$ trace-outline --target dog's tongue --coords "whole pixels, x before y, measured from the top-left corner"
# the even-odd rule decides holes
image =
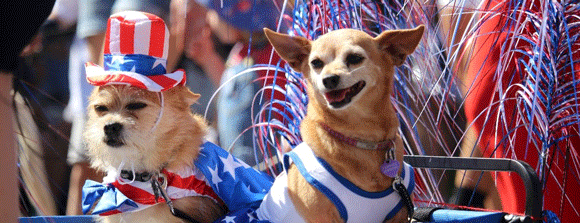
[[[348,91],[348,89],[344,89],[340,90],[336,90],[328,92],[325,95],[326,98],[329,103],[339,102],[343,100],[344,100],[345,97]]]

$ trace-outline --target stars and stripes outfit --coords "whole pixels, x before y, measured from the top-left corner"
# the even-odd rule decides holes
[[[201,147],[199,156],[195,162],[195,167],[178,171],[162,170],[167,180],[167,195],[173,200],[190,196],[204,196],[212,198],[217,202],[224,203],[232,212],[251,210],[258,207],[271,186],[273,179],[266,174],[254,169],[213,143],[206,142]],[[160,202],[165,202],[161,196],[157,203],[150,182],[129,181],[118,177],[114,177],[115,181],[100,183],[88,180],[83,189],[83,213],[87,213],[93,208],[92,214],[107,215],[130,211],[138,211]],[[115,172],[110,172],[113,176],[117,176]]]
[[[94,182],[85,185],[83,189],[83,193],[85,200],[90,196],[89,192],[94,192],[98,193],[99,189],[114,189],[115,193],[120,193],[127,198],[117,205],[112,205],[104,207],[97,205],[92,213],[105,216],[128,211],[138,211],[159,203],[165,203],[164,197],[160,197],[156,200],[154,192],[150,181],[143,182],[141,181],[132,181],[118,177],[117,171],[109,171],[106,179],[116,179],[112,182],[104,182],[101,184]],[[174,200],[186,197],[197,196],[201,196],[208,197],[219,203],[223,203],[209,184],[205,181],[205,177],[201,171],[195,168],[186,168],[179,170],[172,170],[166,169],[160,170],[167,182],[166,192],[169,198]],[[83,203],[83,212],[88,212],[92,206],[92,203]],[[97,199],[89,198],[92,201]]]

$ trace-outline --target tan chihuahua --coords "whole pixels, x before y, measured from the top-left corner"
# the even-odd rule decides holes
[[[414,186],[412,168],[403,162],[403,143],[397,132],[399,123],[390,99],[393,92],[394,66],[402,65],[408,55],[413,52],[421,40],[425,27],[422,25],[414,29],[385,31],[375,38],[361,31],[350,29],[343,29],[330,32],[313,41],[300,37],[286,35],[265,29],[265,33],[278,54],[296,71],[304,74],[308,84],[307,91],[309,98],[307,113],[301,125],[301,132],[304,143],[293,149],[289,156],[293,163],[287,162],[287,171],[279,176],[257,212],[259,217],[279,222],[404,222],[408,220],[405,205],[398,193],[393,191],[391,186],[396,178],[400,179],[410,194]],[[274,207],[293,207],[286,210]]]

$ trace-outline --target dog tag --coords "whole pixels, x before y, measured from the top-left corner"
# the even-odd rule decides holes
[[[400,166],[400,164],[398,160],[392,160],[388,159],[390,160],[386,160],[380,167],[381,172],[388,177],[394,178],[397,174]]]

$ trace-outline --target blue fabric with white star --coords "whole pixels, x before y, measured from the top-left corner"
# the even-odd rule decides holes
[[[205,175],[207,181],[212,187],[214,191],[224,202],[232,214],[241,211],[243,215],[247,212],[257,209],[260,205],[264,197],[272,186],[274,179],[265,173],[254,169],[213,143],[207,142],[202,145],[200,153],[195,163],[196,167]],[[235,221],[238,222],[246,222],[244,221]]]
[[[128,71],[144,75],[146,76],[166,74],[166,60],[150,56],[138,54],[119,55],[105,54],[104,57],[104,69],[108,71]]]

